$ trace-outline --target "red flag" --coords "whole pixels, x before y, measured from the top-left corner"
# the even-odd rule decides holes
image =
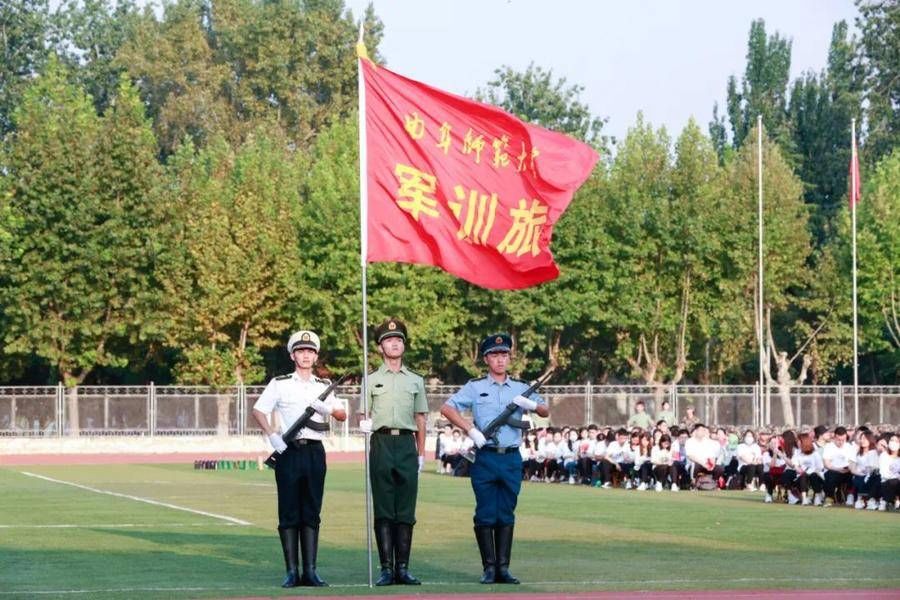
[[[850,188],[849,195],[849,199],[850,207],[852,208],[860,201],[861,195],[860,176],[858,154],[854,138],[853,146],[851,152],[851,158],[849,170],[849,179],[848,183]]]
[[[404,77],[361,58],[364,79],[368,192],[368,262],[390,261],[433,265],[483,288],[519,289],[553,279],[560,274],[549,249],[553,227],[570,202],[575,191],[587,179],[599,157],[591,147],[570,137],[525,123],[498,108],[459,97]]]

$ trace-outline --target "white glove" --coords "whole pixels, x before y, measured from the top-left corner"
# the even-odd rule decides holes
[[[517,395],[513,400],[513,403],[525,410],[531,411],[535,410],[537,406],[537,402],[526,397],[521,395]]]
[[[473,442],[477,448],[481,448],[485,445],[487,441],[484,435],[481,431],[474,427],[472,427],[467,434],[468,436]]]
[[[359,428],[362,433],[366,434],[370,434],[372,430],[372,419],[361,419],[359,422]]]
[[[419,454],[418,459],[418,472],[422,472],[424,466],[425,458],[425,457]]]
[[[334,410],[328,406],[325,402],[318,399],[314,399],[314,400],[310,402],[310,406],[314,410],[321,415],[326,416],[330,416]]]
[[[287,445],[282,438],[280,434],[276,433],[272,433],[267,436],[270,443],[275,451],[279,454],[283,452],[287,449]]]

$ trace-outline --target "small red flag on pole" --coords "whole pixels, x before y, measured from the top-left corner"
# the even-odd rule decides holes
[[[851,207],[855,206],[859,201],[861,197],[860,175],[858,153],[856,145],[855,134],[852,145],[849,173],[850,180],[849,183],[850,188],[849,195],[849,201]]]
[[[560,274],[549,249],[553,227],[570,202],[577,188],[587,179],[599,157],[593,148],[569,137],[525,122],[495,107],[450,94],[392,72],[360,56],[365,102],[361,119],[365,118],[365,177],[367,184],[367,261],[416,263],[436,266],[478,286],[495,289],[520,289],[553,279]]]

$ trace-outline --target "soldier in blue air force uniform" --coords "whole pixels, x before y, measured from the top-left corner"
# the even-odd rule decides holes
[[[520,395],[530,387],[527,382],[511,378],[507,375],[512,341],[508,334],[494,334],[484,339],[479,347],[489,373],[484,377],[471,380],[460,390],[447,400],[441,410],[443,416],[467,433],[476,447],[476,458],[470,469],[471,482],[476,500],[474,530],[484,569],[481,583],[501,583],[518,584],[519,580],[509,573],[509,568],[515,518],[514,514],[522,478],[522,462],[519,449],[522,439],[522,429],[508,425],[500,426],[496,442],[486,439],[482,431],[512,402],[520,408],[508,421],[520,421],[524,410],[533,411],[542,417],[549,417],[549,410],[545,401],[536,394],[526,397]],[[470,410],[474,421],[469,423],[460,412]]]

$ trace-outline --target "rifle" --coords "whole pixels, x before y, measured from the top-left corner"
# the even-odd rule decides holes
[[[495,445],[499,443],[497,438],[500,428],[504,425],[508,425],[526,431],[530,429],[530,425],[526,422],[513,418],[512,415],[521,408],[516,403],[509,403],[500,414],[496,417],[486,426],[482,432],[487,440],[493,441]],[[537,380],[526,390],[520,395],[528,397],[532,394],[551,378],[553,371],[549,372]],[[470,450],[471,452],[464,455],[464,457],[474,463],[475,458],[474,445]]]
[[[506,425],[527,431],[531,427],[528,423],[512,418],[512,415],[521,408],[514,403],[510,403],[505,408],[496,418],[491,421],[483,431],[485,438],[492,441],[496,444],[498,443],[497,436],[501,426]],[[543,377],[537,380],[525,391],[520,395],[528,397],[543,385],[552,375],[552,370]]]
[[[306,408],[302,415],[282,434],[282,440],[288,445],[305,426],[318,431],[328,431],[328,425],[309,421],[316,412],[311,406]],[[317,398],[320,401],[324,401],[333,391],[339,385],[340,385],[352,375],[352,372],[347,372],[339,378],[331,383]],[[278,452],[274,452],[266,459],[265,464],[274,469],[277,461]]]

